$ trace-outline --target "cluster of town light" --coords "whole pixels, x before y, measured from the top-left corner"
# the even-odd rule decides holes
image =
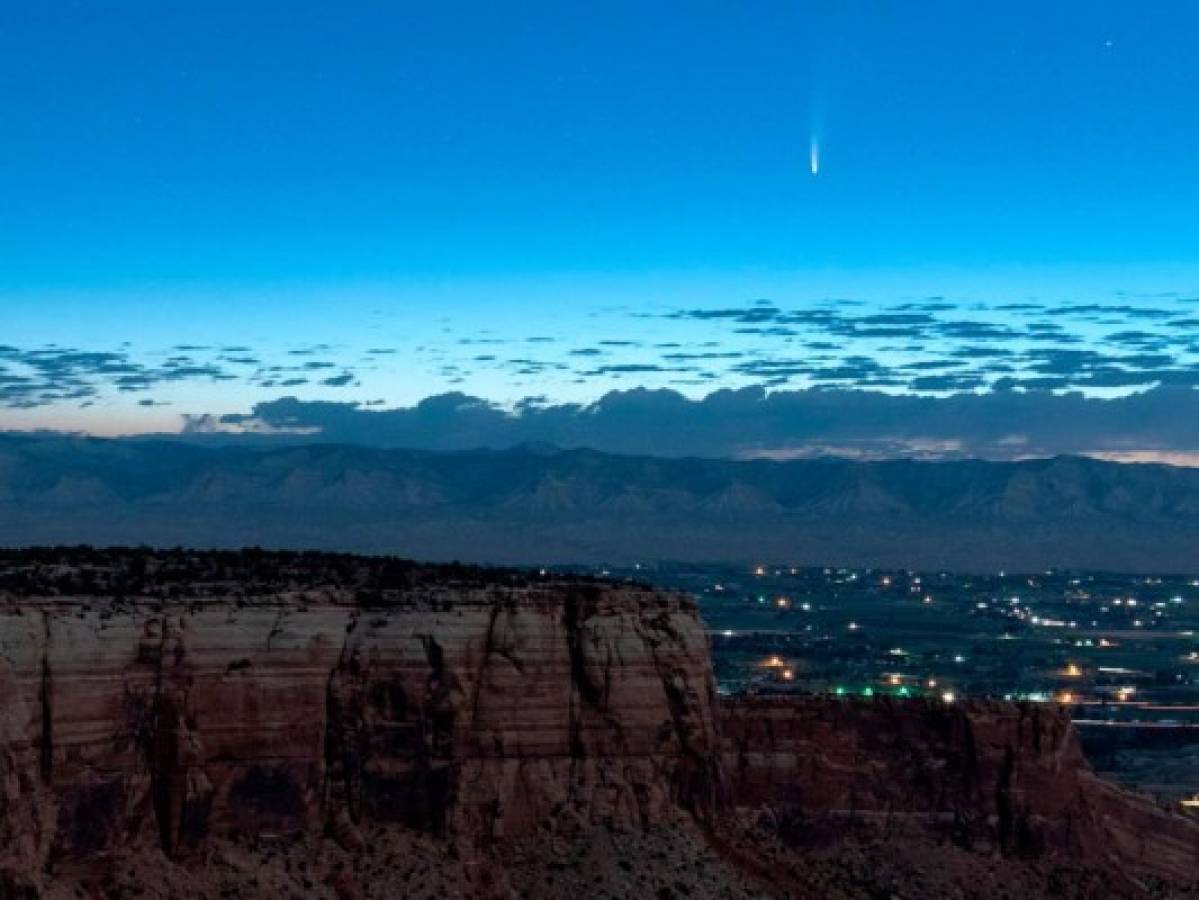
[[[1018,594],[984,601],[976,601],[974,607],[979,610],[1001,609],[998,605],[1006,600],[1004,614],[1035,626],[1051,628],[1078,628],[1080,622],[1035,614],[1030,603],[1025,603]],[[1112,607],[1132,609],[1149,606],[1154,618],[1161,618],[1165,609],[1188,602],[1180,595],[1173,596],[1167,601],[1145,603],[1128,595],[1112,599],[1099,608],[1101,613],[1110,613]],[[1042,691],[1004,695],[1011,699],[1072,705],[1085,701],[1076,690],[1064,689],[1053,695]],[[769,604],[782,611],[794,609],[811,612],[814,606],[809,602],[798,602],[785,595],[770,599],[763,593],[757,597],[758,604]],[[925,696],[938,697],[944,704],[957,702],[957,692],[948,688],[939,689],[936,678],[928,678],[922,686]],[[763,662],[765,667],[775,670],[777,678],[789,682],[796,680],[796,671],[780,657],[774,655]],[[911,690],[900,672],[882,676],[890,694],[901,697],[911,696]],[[1106,649],[1118,647],[1118,643],[1106,637],[1088,638],[1069,641],[1054,641],[1081,647]],[[919,576],[910,575],[907,588],[926,606],[935,602]],[[1116,702],[1127,703],[1133,701],[1137,689],[1130,685],[1107,689]],[[868,685],[854,690],[837,684],[832,691],[836,696],[846,696],[852,693],[865,697],[875,696],[875,688]],[[1075,662],[1067,662],[1060,674],[1068,679],[1082,679],[1085,674],[1083,667]],[[1081,589],[1081,579],[1075,578],[1070,583],[1077,588],[1069,597],[1074,600],[1091,600],[1091,594]],[[756,577],[778,576],[784,574],[782,570],[771,571],[761,564],[752,570]],[[847,570],[838,570],[837,584],[857,580],[858,573]],[[894,583],[891,575],[881,575],[877,583],[884,588],[890,588]],[[1199,649],[1180,657],[1185,661],[1199,664]],[[1132,673],[1100,666],[1097,671],[1102,675]],[[863,626],[851,619],[845,626],[849,632],[859,631]],[[1133,628],[1143,628],[1150,623],[1140,617],[1130,623]],[[960,652],[951,658],[959,665],[967,661]],[[1037,579],[1027,578],[1029,588],[1040,588]],[[897,648],[887,652],[895,656],[904,656],[906,652]],[[735,632],[728,629],[723,635],[731,638]],[[1011,640],[1013,636],[1005,632],[1000,638]],[[1183,631],[1181,637],[1193,636],[1193,632]],[[1194,579],[1190,586],[1199,587],[1199,579]],[[1161,583],[1147,578],[1145,584]],[[824,569],[826,577],[832,575],[832,570]],[[1091,627],[1099,627],[1098,621],[1091,621]],[[718,584],[715,589],[721,592],[725,586]],[[798,571],[791,567],[790,572],[794,576]]]

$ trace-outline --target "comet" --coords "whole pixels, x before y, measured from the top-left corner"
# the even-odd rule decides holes
[[[813,137],[810,144],[810,152],[809,156],[810,170],[812,176],[818,176],[820,167],[820,150],[818,141]]]

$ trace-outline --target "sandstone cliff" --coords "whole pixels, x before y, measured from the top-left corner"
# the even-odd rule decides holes
[[[1066,712],[1056,707],[989,702],[949,705],[928,701],[745,698],[723,704],[720,719],[724,781],[739,805],[762,809],[774,828],[796,841],[811,840],[846,828],[867,827],[890,835],[931,828],[945,833],[960,844],[1025,859],[1054,853],[1083,862],[1133,884],[1145,878],[1191,884],[1199,874],[1199,825],[1107,784],[1092,773]]]
[[[952,705],[810,698],[716,700],[704,629],[692,600],[636,585],[460,567],[425,568],[395,561],[294,554],[166,554],[45,551],[0,555],[0,898],[53,891],[63,870],[110,876],[123,854],[142,852],[131,868],[139,888],[160,865],[211,868],[230,843],[327,840],[319,854],[353,870],[376,843],[385,845],[388,872],[418,851],[393,848],[400,834],[432,839],[449,853],[434,869],[461,868],[467,894],[511,890],[494,863],[529,845],[525,858],[543,857],[541,841],[682,827],[686,834],[653,839],[733,880],[814,897],[761,869],[761,831],[792,860],[831,829],[918,833],[1004,859],[1065,858],[1116,878],[1132,893],[1156,880],[1177,885],[1193,880],[1199,857],[1199,827],[1103,783],[1089,771],[1067,718],[1054,710],[1003,704]],[[733,841],[731,826],[749,820],[758,836]],[[288,864],[286,876],[314,895],[320,890]],[[268,864],[255,850],[242,859],[248,872]],[[540,874],[520,890],[536,897]],[[643,871],[633,894],[654,881]]]
[[[548,578],[515,584],[489,574],[366,592],[324,587],[258,596],[223,596],[211,586],[192,598],[12,596],[0,607],[0,831],[8,868],[26,873],[150,838],[175,858],[198,849],[209,835],[288,833],[330,825],[343,842],[355,842],[362,822],[392,822],[452,837],[469,849],[484,849],[498,839],[531,831],[552,814],[592,822],[652,825],[682,807],[703,816],[714,807],[718,786],[712,686],[704,631],[690,600],[637,587]]]

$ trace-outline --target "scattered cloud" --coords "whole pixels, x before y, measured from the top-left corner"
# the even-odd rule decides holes
[[[165,351],[137,354],[126,344],[114,349],[0,346],[0,409],[91,405],[115,398],[146,409],[163,401],[187,409],[180,390],[164,388],[195,383],[238,384],[240,396],[268,398],[290,390],[308,401],[338,397],[349,401],[384,396],[414,373],[433,389],[512,398],[526,393],[601,400],[586,406],[592,416],[608,408],[613,388],[636,384],[648,389],[687,389],[700,410],[709,408],[696,395],[713,387],[766,391],[768,396],[809,396],[821,416],[843,421],[826,406],[831,396],[849,405],[849,419],[866,408],[889,417],[894,409],[926,409],[915,401],[943,401],[927,408],[962,410],[971,396],[988,409],[1004,409],[1017,399],[1028,409],[1074,409],[1066,395],[1103,402],[1164,388],[1187,390],[1199,386],[1199,324],[1190,294],[1132,298],[1116,295],[1120,302],[1059,304],[1021,299],[988,304],[935,295],[886,305],[839,297],[796,306],[764,298],[706,308],[614,310],[594,317],[594,330],[585,336],[556,334],[547,322],[538,322],[536,334],[453,333],[448,319],[437,326],[449,337],[412,341],[397,336],[401,351],[377,334],[369,350],[319,343],[271,349],[231,342],[179,343]],[[546,399],[535,416],[525,410],[516,418],[546,421],[561,407]],[[937,442],[958,438],[939,433],[912,438]],[[894,395],[877,408],[860,398]],[[726,447],[727,440],[699,447]],[[980,447],[972,436],[963,446]]]
[[[26,349],[0,345],[0,407],[26,409],[95,400],[106,392],[131,393],[146,391],[165,384],[196,379],[221,381],[237,377],[218,364],[196,361],[191,356],[175,355],[156,363],[137,362],[127,351],[95,351],[57,347]]]

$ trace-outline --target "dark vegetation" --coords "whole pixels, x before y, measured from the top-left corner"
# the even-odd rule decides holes
[[[405,559],[307,551],[278,551],[249,548],[237,551],[156,550],[148,548],[97,548],[81,546],[0,550],[0,597],[107,597],[117,601],[134,598],[197,599],[208,597],[256,597],[287,591],[330,589],[353,591],[358,602],[366,607],[387,605],[387,592],[426,587],[494,587],[521,588],[536,585],[599,583],[603,580],[588,575],[562,575],[524,569],[486,567],[457,563],[427,564]]]

